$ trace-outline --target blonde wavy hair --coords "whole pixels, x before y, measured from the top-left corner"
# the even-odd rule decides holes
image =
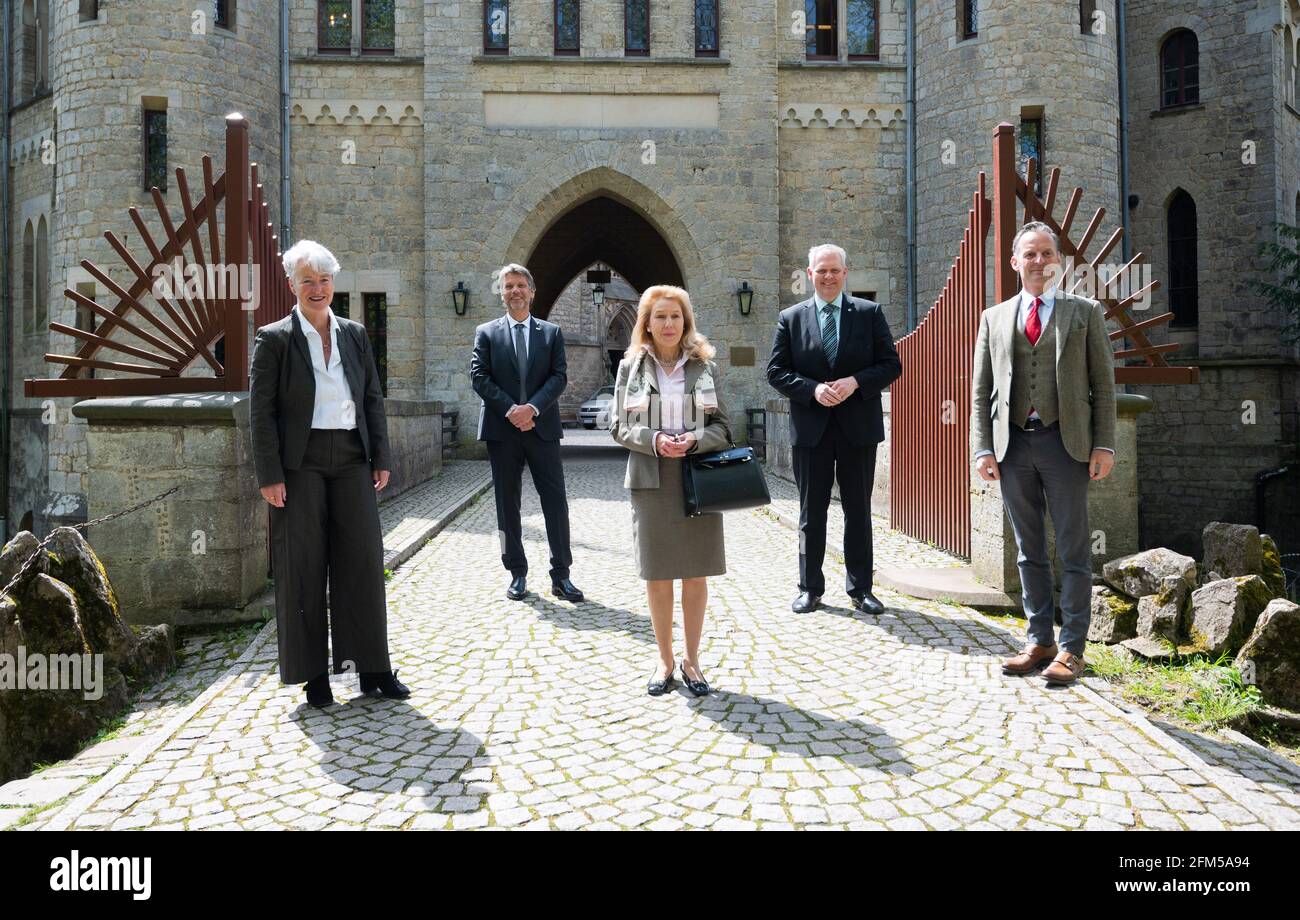
[[[631,357],[639,353],[644,346],[654,342],[648,327],[654,305],[660,300],[667,299],[677,302],[682,309],[684,324],[681,345],[688,358],[706,361],[715,357],[716,350],[698,330],[689,294],[681,287],[670,285],[656,285],[644,290],[638,304],[636,320],[625,357]]]

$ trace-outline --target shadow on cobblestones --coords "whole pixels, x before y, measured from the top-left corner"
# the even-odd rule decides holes
[[[596,630],[623,633],[639,641],[653,645],[655,641],[651,622],[647,614],[637,614],[625,609],[609,607],[587,600],[573,606],[564,606],[551,601],[534,591],[524,600],[525,605],[536,611],[541,619],[561,628],[582,631]]]
[[[779,701],[736,692],[716,691],[699,705],[697,711],[715,721],[719,727],[752,743],[769,748],[775,752],[805,757],[832,757],[852,766],[878,769],[882,772],[907,776],[916,772],[894,739],[882,728],[866,723],[836,719],[824,714],[800,709]]]
[[[1217,740],[1209,736],[1193,732],[1163,720],[1151,719],[1152,723],[1170,735],[1194,753],[1207,767],[1216,766],[1230,770],[1247,783],[1249,787],[1276,794],[1283,793],[1293,794],[1300,790],[1300,770],[1289,770],[1279,763],[1275,767],[1252,749],[1241,744]]]
[[[349,811],[355,811],[355,819],[366,820],[377,806],[409,812],[473,812],[482,807],[485,791],[464,780],[463,775],[484,747],[481,738],[462,729],[437,727],[423,712],[408,703],[359,696],[322,711],[304,705],[291,714],[291,720],[321,752],[317,761],[333,785],[317,792],[341,800],[331,818],[349,821]]]

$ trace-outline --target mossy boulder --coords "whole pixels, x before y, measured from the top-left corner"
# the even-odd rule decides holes
[[[1137,610],[1137,635],[1150,638],[1164,638],[1176,643],[1185,631],[1188,605],[1192,587],[1186,579],[1180,576],[1168,576],[1162,580],[1161,588],[1157,593],[1139,598]]]
[[[1133,598],[1114,591],[1109,586],[1093,586],[1091,602],[1091,616],[1088,634],[1088,641],[1108,644],[1115,644],[1135,636],[1136,632],[1138,612],[1137,603]]]
[[[1218,572],[1222,578],[1262,574],[1263,569],[1262,544],[1258,528],[1252,525],[1212,522],[1205,526],[1202,536],[1203,554],[1203,570]]]
[[[1257,685],[1266,703],[1300,712],[1300,606],[1288,600],[1279,598],[1271,601],[1259,617],[1249,638],[1236,657],[1236,664],[1246,680]]]
[[[174,637],[170,626],[156,626],[137,636],[123,620],[117,599],[102,563],[80,533],[71,528],[60,528],[43,547],[32,534],[23,531],[0,551],[0,589],[9,584],[9,592],[0,593],[0,783],[26,775],[34,762],[58,760],[71,755],[110,717],[128,705],[130,679],[140,684],[152,683],[174,667]]]
[[[1157,593],[1161,590],[1165,577],[1181,577],[1191,586],[1195,584],[1197,567],[1194,559],[1165,548],[1158,547],[1107,562],[1103,567],[1103,580],[1116,591],[1137,598]]]
[[[1255,627],[1257,620],[1272,598],[1268,587],[1259,575],[1251,575],[1222,579],[1206,584],[1192,593],[1189,635],[1192,647],[1213,657],[1240,649]]]
[[[1266,534],[1261,534],[1262,552],[1262,569],[1261,576],[1269,587],[1274,597],[1284,597],[1286,593],[1286,583],[1279,550],[1273,538]]]

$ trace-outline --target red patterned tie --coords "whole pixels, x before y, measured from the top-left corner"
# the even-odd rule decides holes
[[[1027,317],[1025,329],[1026,334],[1031,346],[1035,346],[1041,335],[1042,327],[1039,315],[1039,308],[1042,303],[1041,297],[1035,297]]]

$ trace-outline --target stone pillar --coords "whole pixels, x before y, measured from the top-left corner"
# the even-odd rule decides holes
[[[1117,396],[1116,463],[1110,477],[1089,486],[1089,523],[1093,545],[1093,570],[1099,573],[1103,564],[1112,559],[1139,551],[1138,537],[1137,416],[1150,410],[1154,404],[1149,397],[1121,393]],[[976,577],[981,583],[1009,594],[1018,593],[1020,586],[1016,564],[1017,552],[1013,531],[1003,508],[999,483],[983,482],[971,467],[971,563]],[[1054,536],[1049,528],[1049,549],[1055,564],[1054,572],[1059,579],[1059,563],[1055,558]]]
[[[268,589],[267,507],[256,486],[249,433],[248,394],[219,392],[155,397],[100,398],[77,402],[72,413],[88,422],[88,516],[93,519],[124,510],[179,485],[181,489],[161,501],[89,529],[87,539],[100,558],[119,597],[123,619],[136,624],[169,623],[177,626],[258,618],[261,609],[244,610],[250,599]]]
[[[444,404],[439,401],[411,400],[387,398],[385,404],[390,450],[393,466],[389,486],[381,495],[381,502],[387,501],[438,474],[442,468],[442,415]]]

